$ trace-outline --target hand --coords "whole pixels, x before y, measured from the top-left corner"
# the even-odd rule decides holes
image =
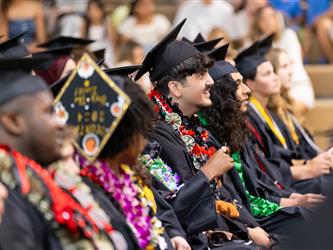
[[[183,238],[179,236],[176,236],[170,239],[170,240],[174,249],[177,250],[191,250],[191,248],[187,241]]]
[[[1,182],[0,185],[0,224],[2,220],[2,216],[5,211],[5,201],[8,195],[8,193],[6,188]]]
[[[210,158],[207,162],[201,169],[201,170],[207,177],[209,181],[213,180],[214,178],[219,177],[226,173],[227,172],[234,166],[234,162],[232,158],[224,152],[226,152],[226,147],[223,147],[220,149],[212,156]]]
[[[307,165],[307,170],[310,178],[320,177],[319,176],[330,174],[332,163],[332,156],[326,152],[320,154],[314,158],[308,161]]]
[[[257,245],[265,247],[268,247],[270,243],[270,241],[268,233],[263,230],[262,228],[258,227],[254,228],[248,228],[248,234],[250,239],[254,241]]]
[[[283,207],[299,206],[308,208],[312,208],[316,207],[325,201],[326,197],[322,195],[318,194],[311,194],[313,193],[303,194],[293,193],[289,198],[285,199],[285,198],[281,199],[281,201],[280,205]]]

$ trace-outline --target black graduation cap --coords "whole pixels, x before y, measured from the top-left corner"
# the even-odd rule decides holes
[[[99,50],[92,51],[92,53],[96,59],[98,61],[102,59],[104,59],[105,55],[105,53],[106,49],[104,47],[103,49],[99,49]]]
[[[245,79],[254,79],[256,72],[257,67],[261,64],[266,61],[265,57],[259,53],[259,41],[258,41],[254,43],[249,47],[244,50],[235,58],[236,66],[236,67],[241,74]]]
[[[259,44],[258,53],[260,53],[262,55],[266,55],[268,51],[272,48],[272,44],[275,36],[275,33],[271,33],[273,34],[269,35],[260,41]]]
[[[25,95],[31,94],[42,91],[48,91],[48,87],[44,81],[38,77],[31,75],[31,71],[42,64],[48,58],[0,58],[0,72],[1,76],[0,81],[0,105],[1,105],[17,97]]]
[[[206,42],[206,40],[201,33],[198,33],[194,40],[193,39],[193,43],[199,43]]]
[[[130,99],[108,75],[100,69],[88,54],[84,54],[79,61],[75,70],[69,75],[59,93],[55,99],[54,105],[56,114],[59,121],[73,127],[76,137],[74,144],[81,154],[91,162],[95,160],[120,122],[127,109],[130,104]]]
[[[237,70],[233,65],[228,62],[224,60],[227,54],[227,49],[228,51],[229,44],[226,44],[214,50],[207,55],[211,57],[216,61],[214,65],[208,70],[210,75],[214,81],[215,81],[219,79],[225,75],[227,75],[234,72],[237,72]]]
[[[219,47],[209,52],[207,55],[215,60],[215,61],[224,60],[227,54],[228,49],[229,45],[230,44],[226,44],[224,45]]]
[[[56,48],[66,46],[86,46],[96,41],[94,40],[83,38],[78,38],[66,36],[59,36],[57,37],[52,39],[44,43],[37,45],[37,47],[50,48]]]
[[[206,52],[212,50],[222,39],[223,41],[223,37],[218,37],[220,38],[213,39],[211,40],[198,43],[194,43],[193,45],[201,52]]]
[[[143,66],[138,72],[135,78],[136,81],[144,74],[149,71],[150,75],[151,82],[157,82],[166,74],[176,66],[180,63],[189,58],[200,53],[194,46],[186,42],[182,41],[175,41],[178,34],[187,19],[185,19],[175,27],[156,45],[149,51],[143,62]]]
[[[193,44],[193,42],[187,38],[186,37],[182,37],[181,41],[187,42],[191,44]]]
[[[70,55],[73,50],[73,46],[64,46],[62,47],[54,48],[39,52],[33,53],[31,56],[34,58],[38,58],[48,56],[50,59],[41,65],[38,69],[39,70],[47,70],[52,64],[54,60],[63,55],[71,56]]]
[[[115,75],[127,76],[134,73],[136,71],[142,68],[142,65],[131,65],[129,66],[125,66],[113,68],[105,69],[104,72],[108,75],[110,76]]]
[[[23,32],[5,41],[0,44],[0,58],[18,58],[27,56],[30,54],[23,42],[23,37],[26,33],[27,32]]]

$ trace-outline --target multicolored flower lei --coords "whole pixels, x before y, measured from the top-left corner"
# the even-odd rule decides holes
[[[124,165],[123,164],[119,170],[119,175],[116,175],[115,173],[107,163],[99,160],[94,166],[85,161],[82,157],[80,160],[81,161],[80,165],[82,166],[81,175],[88,177],[99,185],[118,202],[126,219],[134,234],[141,248],[149,248],[153,245],[160,244],[161,238],[159,235],[163,230],[161,223],[158,219],[150,214],[150,205],[143,203],[147,200],[140,196],[140,189],[136,183],[137,180],[133,171]],[[158,229],[160,229],[158,233]]]
[[[144,154],[139,158],[139,162],[148,169],[148,171],[166,186],[170,191],[174,192],[178,191],[179,187],[180,177],[177,173],[173,173],[172,169],[167,165],[164,163],[162,159],[158,156],[157,157],[153,159],[149,154]]]
[[[186,124],[184,117],[181,116],[181,111],[179,110],[175,111],[176,107],[171,107],[170,101],[155,89],[154,88],[149,95],[154,102],[157,106],[157,110],[165,121],[174,128],[174,130],[178,133],[180,137],[184,142],[186,146],[187,150],[190,155],[192,159],[193,164],[196,169],[200,169],[207,161],[216,151],[216,149],[213,145],[209,147],[209,140],[208,131],[202,128],[197,127],[194,130],[190,128],[189,124]]]

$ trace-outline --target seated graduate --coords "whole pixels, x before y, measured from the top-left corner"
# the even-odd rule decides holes
[[[323,152],[313,140],[307,129],[304,128],[297,117],[298,114],[293,115],[295,100],[288,94],[291,87],[291,78],[293,74],[292,69],[292,62],[287,53],[283,50],[277,48],[273,48],[268,51],[266,58],[272,63],[274,71],[279,78],[281,83],[280,93],[271,97],[268,103],[268,108],[272,111],[283,121],[291,136],[286,137],[289,146],[295,148],[303,159],[308,160],[309,164],[312,161],[320,160],[325,167],[318,169],[324,172],[322,173],[328,173],[328,169],[327,166],[333,167],[332,160],[332,149]],[[320,154],[321,157],[313,158]]]
[[[42,166],[46,166],[62,157],[62,152],[65,136],[64,126],[59,123],[53,112],[53,98],[47,87],[46,83],[36,76],[31,75],[31,70],[45,62],[43,59],[25,58],[8,59],[0,59],[0,69],[1,73],[0,92],[0,181],[8,188],[9,196],[5,203],[5,213],[0,228],[0,249],[61,249],[74,248],[97,249],[114,248],[112,241],[107,236],[110,231],[100,227],[95,217],[90,216],[87,210],[66,193],[59,188],[50,175]]]
[[[303,195],[295,194],[278,188],[267,172],[265,166],[259,167],[256,161],[254,152],[248,139],[248,129],[245,122],[245,114],[249,100],[250,90],[245,84],[242,77],[234,66],[223,60],[218,60],[213,67],[208,70],[214,81],[214,85],[210,92],[213,105],[205,109],[199,114],[201,121],[219,141],[224,142],[229,146],[235,163],[235,167],[246,191],[247,197],[250,203],[252,213],[261,226],[270,233],[286,235],[285,227],[291,224],[303,221],[303,215],[308,213],[297,208],[284,208],[295,206],[308,206],[313,205]],[[319,195],[314,194],[315,197]]]
[[[248,125],[252,134],[251,139],[254,144],[261,149],[274,168],[271,169],[275,179],[284,186],[293,188],[300,193],[325,193],[327,178],[318,178],[318,171],[321,175],[325,174],[320,170],[324,167],[321,163],[317,164],[310,164],[303,161],[306,164],[293,163],[292,159],[299,159],[298,153],[292,148],[290,148],[286,139],[288,131],[278,117],[271,112],[267,110],[267,104],[271,96],[279,93],[280,89],[280,82],[273,70],[273,66],[264,56],[271,46],[273,35],[272,35],[259,42],[256,42],[248,48],[241,52],[235,59],[237,68],[244,78],[252,93],[250,100],[248,112]],[[325,166],[329,171],[329,166]]]
[[[78,135],[75,145],[77,146],[78,152],[74,157],[77,166],[81,167],[81,174],[93,191],[99,195],[99,199],[103,201],[103,205],[109,207],[115,207],[120,217],[124,217],[138,246],[130,249],[174,249],[189,249],[190,247],[184,239],[185,235],[171,207],[156,193],[149,188],[149,179],[144,168],[137,166],[137,160],[138,156],[145,145],[145,136],[151,127],[154,113],[151,103],[141,88],[126,76],[119,76],[128,74],[138,69],[137,66],[124,67],[104,70],[108,74],[102,73],[100,69],[90,70],[86,66],[88,77],[83,73],[84,67],[79,66],[78,73],[71,85],[65,85],[56,99],[56,106],[60,117],[67,112],[65,120],[70,125],[74,126]],[[83,94],[83,99],[77,96],[78,91]],[[85,119],[78,118],[77,114],[82,115]],[[73,103],[78,107],[71,109]],[[87,87],[82,88],[82,81]],[[109,75],[113,81],[107,79]],[[84,63],[79,60],[79,65]],[[171,243],[168,236],[170,235]],[[162,222],[157,218],[161,218]]]
[[[216,143],[216,140],[211,139],[208,131],[201,127],[195,114],[203,108],[211,105],[209,90],[213,84],[213,81],[208,73],[208,68],[212,66],[213,62],[209,57],[201,53],[188,42],[174,41],[185,20],[177,26],[149,52],[143,63],[143,67],[137,74],[135,79],[138,79],[149,70],[150,77],[155,87],[150,96],[155,103],[160,116],[156,122],[151,137],[151,142],[146,150],[144,158],[148,155],[152,158],[157,157],[171,167],[171,172],[165,173],[163,169],[160,171],[156,170],[151,172],[159,182],[154,182],[154,186],[166,197],[174,209],[188,236],[188,241],[193,249],[205,248],[230,247],[251,248],[255,247],[230,240],[224,237],[224,230],[228,236],[232,235],[244,241],[252,239],[259,245],[268,245],[269,241],[267,233],[259,227],[255,220],[245,206],[234,204],[235,197],[231,193],[238,195],[238,189],[245,193],[240,181],[238,187],[234,187],[230,176],[224,176],[223,184],[229,184],[231,189],[224,188],[219,177],[223,175],[233,167],[233,161],[230,156],[225,153],[227,149]],[[175,180],[170,184],[177,186],[176,192],[172,192],[163,180],[173,176]],[[206,231],[206,238],[199,234]],[[149,165],[157,164],[148,160]],[[151,170],[155,167],[147,166]]]

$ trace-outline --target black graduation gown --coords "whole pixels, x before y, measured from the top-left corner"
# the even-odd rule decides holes
[[[168,201],[172,206],[187,235],[187,239],[193,249],[204,249],[203,244],[206,244],[201,240],[202,236],[197,234],[207,230],[218,228],[221,230],[229,231],[243,236],[246,235],[246,228],[242,221],[230,219],[224,216],[220,216],[216,213],[215,204],[215,196],[205,175],[200,171],[195,172],[189,155],[188,154],[184,143],[179,137],[172,127],[163,121],[158,121],[155,125],[151,138],[159,143],[162,149],[160,155],[161,159],[170,166],[173,171],[179,174],[181,181],[184,185],[177,193],[172,195],[164,185],[159,182],[152,182],[155,187]],[[244,207],[244,213],[242,213],[243,207],[242,205],[240,213],[245,216],[240,217],[248,222],[248,226],[254,225],[258,225],[248,211]],[[229,190],[224,189],[223,195],[227,196],[229,201],[233,200],[229,193]],[[200,242],[197,242],[198,238]]]
[[[288,148],[284,148],[266,123],[265,124],[250,105],[247,112],[248,122],[248,127],[250,128],[251,134],[250,138],[252,144],[260,149],[267,161],[271,163],[270,173],[271,173],[274,180],[275,180],[283,186],[301,193],[323,193],[322,181],[320,177],[306,180],[295,181],[292,176],[290,167],[292,164],[292,159],[301,159],[301,157],[297,150],[290,140],[291,136],[283,122],[272,113],[269,113],[279,128],[286,139]]]
[[[93,196],[99,204],[101,207],[107,214],[110,217],[112,226],[123,235],[127,243],[128,247],[129,250],[132,249],[139,249],[139,246],[135,238],[124,217],[117,209],[111,201],[109,197],[100,187],[94,184],[91,180],[86,177],[82,177],[85,184],[86,183],[90,188]],[[115,245],[117,245],[117,242],[114,242]]]
[[[53,250],[58,250],[62,248],[57,238],[54,234],[49,224],[38,210],[23,197],[20,194],[20,192],[8,188],[8,192],[9,196],[5,202],[5,212],[2,216],[2,222],[0,225],[0,249],[5,250],[42,250],[46,249]]]

